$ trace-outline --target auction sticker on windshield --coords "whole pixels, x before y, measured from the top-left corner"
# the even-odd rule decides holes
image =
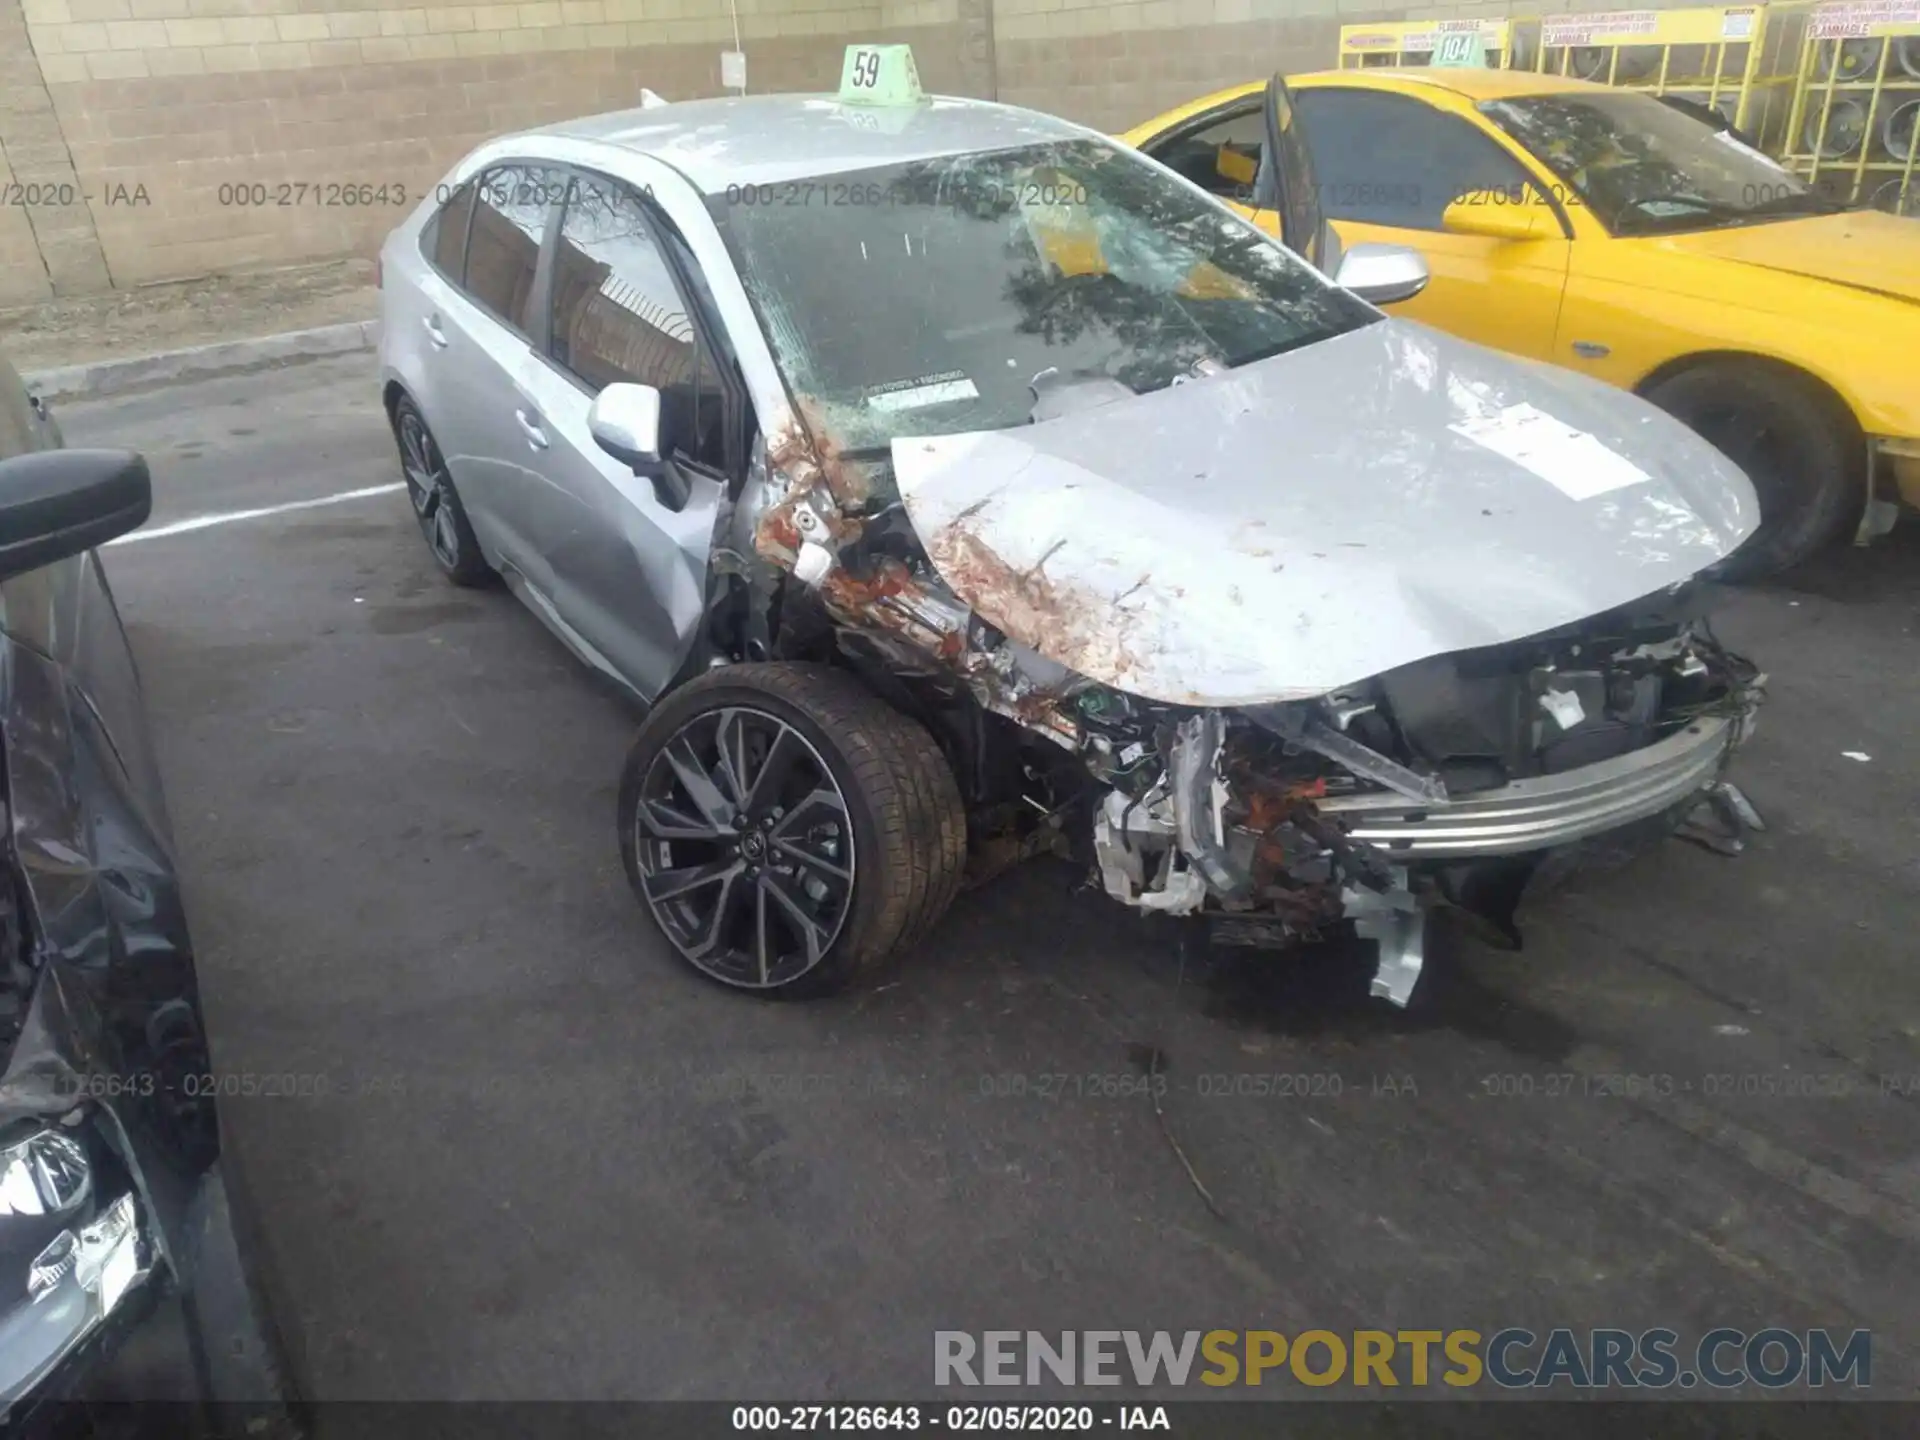
[[[1574,500],[1582,501],[1651,479],[1648,474],[1586,432],[1576,429],[1523,402],[1484,416],[1448,426],[1451,431],[1508,459],[1550,483]]]
[[[978,390],[974,383],[963,371],[950,371],[882,385],[871,389],[866,398],[868,408],[888,413],[978,398]]]

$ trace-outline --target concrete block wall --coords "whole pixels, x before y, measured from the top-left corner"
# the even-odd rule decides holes
[[[392,223],[469,147],[502,131],[635,105],[644,86],[673,99],[720,94],[719,53],[733,45],[734,21],[724,0],[535,0],[531,3],[397,5],[391,0],[0,0],[0,107],[37,95],[31,144],[25,118],[0,108],[0,184],[33,178],[40,203],[0,205],[0,305],[89,290],[373,252]],[[960,59],[951,0],[737,0],[750,91],[830,89],[837,85],[844,45],[858,38],[912,42],[929,84],[967,94],[970,78]]]
[[[1690,0],[1451,0],[1447,3],[1395,4],[1388,0],[993,0],[993,29],[998,99],[1039,108],[1103,129],[1124,130],[1188,100],[1239,83],[1268,78],[1273,72],[1325,69],[1337,64],[1339,28],[1353,23],[1676,7]]]
[[[99,289],[375,252],[383,234],[474,143],[505,130],[634,105],[643,86],[674,99],[719,94],[719,53],[734,43],[728,0],[526,0],[522,3],[404,3],[400,0],[0,0],[0,265],[0,306]],[[737,0],[751,91],[832,89],[847,42],[872,39],[910,42],[928,88],[1030,105],[1104,128],[1122,129],[1184,100],[1235,82],[1334,63],[1337,26],[1350,21],[1506,12],[1508,0],[1464,0],[1412,8],[1376,0]],[[1561,0],[1527,9],[1610,8],[1601,0]]]

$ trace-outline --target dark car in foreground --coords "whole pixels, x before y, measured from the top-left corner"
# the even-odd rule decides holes
[[[223,1167],[215,1092],[167,815],[143,715],[139,675],[96,548],[142,524],[151,508],[148,468],[135,452],[65,449],[56,424],[0,358],[0,777],[5,823],[0,829],[0,1431],[23,1435],[153,1434],[283,1436],[296,1433],[276,1341],[243,1263],[228,1169]]]

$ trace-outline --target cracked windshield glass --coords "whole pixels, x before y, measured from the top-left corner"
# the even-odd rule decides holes
[[[1528,149],[1573,190],[1609,230],[1618,235],[1669,233],[1830,212],[1838,208],[1813,193],[1801,180],[1730,133],[1716,131],[1644,94],[1550,94],[1482,104],[1481,110]]]
[[[1075,141],[910,163],[770,185],[733,187],[708,201],[729,239],[791,388],[821,413],[844,450],[882,449],[894,435],[950,433],[1017,426],[1071,405],[1073,394],[1144,392],[1295,349],[1378,319],[1378,312],[1330,284],[1266,236],[1165,172],[1099,141]]]

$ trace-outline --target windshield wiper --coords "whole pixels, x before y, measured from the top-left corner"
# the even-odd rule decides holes
[[[1811,192],[1777,195],[1754,205],[1742,206],[1685,195],[1658,195],[1635,200],[1625,205],[1613,228],[1620,233],[1647,233],[1658,229],[1694,227],[1704,221],[1711,225],[1737,225],[1753,221],[1795,215],[1820,215],[1838,213],[1846,208]],[[1686,212],[1673,214],[1645,213],[1648,208],[1666,205],[1687,207]]]
[[[1750,216],[1775,216],[1801,214],[1820,215],[1841,213],[1846,207],[1826,197],[1810,192],[1781,194],[1746,209],[1745,213]]]
[[[1352,325],[1331,326],[1270,344],[1233,357],[1230,363],[1231,368],[1240,368],[1334,338],[1386,318],[1385,314],[1362,318]]]
[[[1686,207],[1688,212],[1720,217],[1729,217],[1748,213],[1746,207],[1739,207],[1695,195],[1674,193],[1637,197],[1626,202],[1621,208],[1620,218],[1625,218],[1638,212],[1648,212],[1648,218],[1658,220],[1690,218],[1684,215],[1662,214],[1658,207]]]
[[[1656,195],[1633,200],[1621,207],[1611,228],[1618,234],[1646,234],[1668,229],[1702,228],[1737,223],[1748,218],[1752,212],[1746,208],[1686,195]],[[1649,207],[1675,206],[1674,213],[1649,212]]]

